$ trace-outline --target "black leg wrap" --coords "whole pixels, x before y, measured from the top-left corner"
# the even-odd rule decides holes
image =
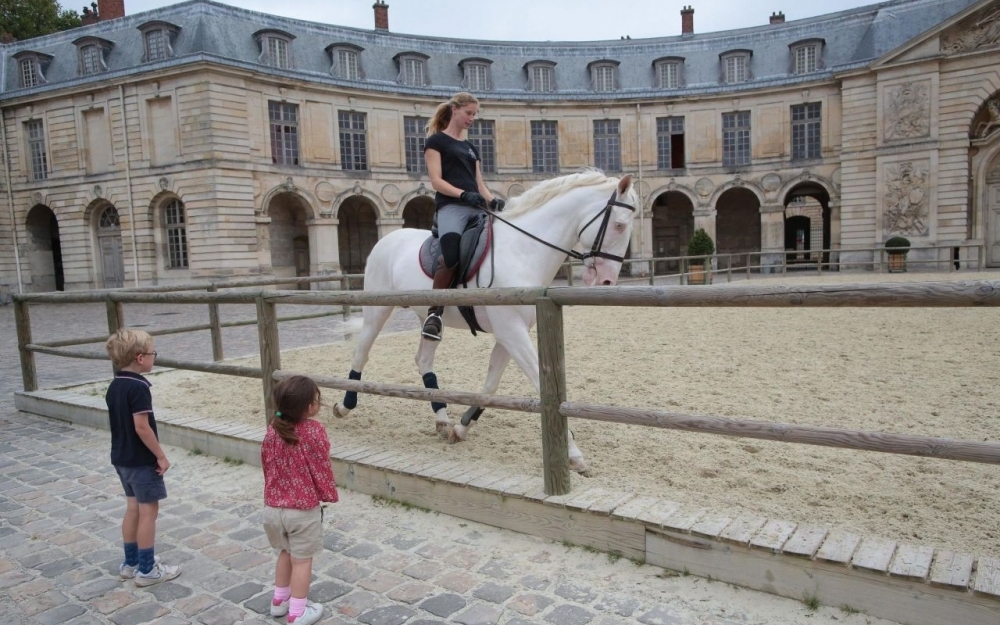
[[[357,406],[357,392],[353,391],[346,391],[342,403],[345,408],[352,410]],[[349,379],[354,380],[360,380],[362,373],[352,370],[349,373]]]
[[[432,389],[439,389],[436,375],[432,372],[427,372],[422,377],[425,388]],[[432,410],[436,413],[441,409],[447,407],[447,404],[441,402],[433,401],[431,402]]]
[[[461,423],[464,426],[469,426],[471,422],[479,420],[478,419],[485,409],[481,407],[469,407],[462,416]]]

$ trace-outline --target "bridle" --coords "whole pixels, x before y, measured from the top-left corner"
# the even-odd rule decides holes
[[[616,188],[604,207],[579,230],[578,237],[598,219],[602,218],[600,226],[590,251],[582,253],[574,250],[567,250],[546,241],[526,231],[501,217],[495,213],[490,213],[491,217],[497,219],[532,239],[582,262],[588,268],[593,267],[593,262],[587,264],[589,259],[603,258],[617,262],[623,262],[624,257],[610,254],[601,250],[606,234],[612,211],[615,206],[627,208],[634,213],[636,210],[634,206],[618,201],[618,192]]]

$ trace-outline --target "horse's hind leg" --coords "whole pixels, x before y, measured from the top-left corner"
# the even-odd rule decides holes
[[[498,342],[494,346],[490,359],[486,380],[480,393],[491,395],[497,391],[503,374],[511,359],[509,352]],[[450,439],[453,443],[466,439],[468,429],[477,420],[484,410],[482,407],[470,407],[464,414],[460,423],[455,425]]]
[[[433,371],[434,354],[440,341],[425,340],[421,337],[415,361],[422,378],[425,388],[434,389],[438,388],[436,375]],[[439,435],[444,438],[451,437],[452,424],[447,413],[447,403],[432,400],[431,404],[432,410],[435,414],[435,428]]]
[[[358,341],[352,362],[352,369],[349,374],[349,378],[353,380],[360,380],[363,368],[367,362],[372,345],[385,323],[392,314],[394,307],[376,306],[364,306],[363,311],[363,325],[358,337]],[[346,391],[342,402],[334,405],[334,414],[339,417],[346,417],[357,404],[357,391]]]

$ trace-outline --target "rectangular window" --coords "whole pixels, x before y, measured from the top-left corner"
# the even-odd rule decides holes
[[[41,120],[34,120],[26,123],[25,125],[28,142],[29,154],[32,180],[42,180],[47,179],[48,175],[47,166],[47,157],[45,143],[43,124]]]
[[[798,74],[810,73],[816,71],[817,67],[817,45],[805,45],[795,49],[795,73]]]
[[[269,101],[268,105],[269,113],[272,162],[276,164],[291,165],[299,165],[299,158],[297,116],[297,105],[281,102]]]
[[[37,85],[37,77],[35,71],[35,59],[27,58],[21,60],[20,64],[22,83],[22,87],[27,88],[33,87]]]
[[[424,149],[426,141],[426,135],[425,128],[428,120],[420,117],[404,117],[404,135],[406,168],[408,173],[426,173],[427,169],[424,157]]]
[[[403,59],[403,84],[414,86],[425,86],[424,65],[424,61],[421,59],[411,58]]]
[[[466,88],[471,91],[487,91],[490,89],[489,80],[489,67],[481,63],[470,63],[465,65],[465,72]]]
[[[99,49],[96,45],[86,45],[80,50],[81,58],[82,75],[87,75],[101,72],[101,61],[100,59],[101,53]]]
[[[468,141],[473,144],[479,152],[481,161],[480,160],[481,173],[495,173],[495,141],[494,122],[489,120],[475,120],[468,130]]]
[[[555,173],[559,172],[558,155],[558,138],[557,121],[531,121],[532,168],[535,173]]]
[[[168,268],[188,268],[188,254],[186,238],[186,226],[183,205],[177,200],[173,200],[164,207],[164,217],[167,243],[168,263]]]
[[[666,62],[659,65],[659,69],[660,87],[666,89],[674,89],[679,87],[679,68],[677,63],[673,62]]]
[[[168,58],[167,49],[167,39],[165,31],[161,30],[153,30],[145,33],[145,41],[147,57],[146,58],[147,61],[156,61]]]
[[[272,66],[285,69],[289,67],[288,58],[288,42],[277,37],[268,37],[267,41],[269,61]]]
[[[600,65],[594,67],[593,81],[594,85],[593,87],[595,91],[604,92],[614,91],[616,87],[615,82],[615,72],[616,68],[612,65]]]
[[[792,120],[792,160],[809,159],[817,159],[821,157],[821,103],[810,103],[791,106]]]
[[[360,75],[358,61],[358,56],[356,52],[351,50],[346,50],[340,49],[337,53],[340,77],[349,80],[360,80]]]
[[[367,169],[366,122],[366,113],[339,111],[338,119],[342,165],[342,169],[363,171]]]
[[[750,146],[750,111],[742,111],[723,114],[723,166],[738,166],[750,164],[751,151]]]
[[[738,83],[747,81],[747,63],[748,57],[741,55],[727,57],[725,60],[725,83]]]
[[[549,92],[554,91],[554,72],[552,67],[541,65],[532,66],[530,71],[531,81],[530,89],[534,92]]]
[[[621,160],[620,127],[619,120],[594,120],[594,143],[595,167],[606,172],[621,171]]]
[[[656,119],[657,129],[657,167],[662,170],[669,169],[681,169],[685,167],[684,117],[662,117]]]

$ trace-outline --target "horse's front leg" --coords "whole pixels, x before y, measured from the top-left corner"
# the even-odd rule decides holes
[[[433,371],[434,356],[440,341],[428,340],[421,337],[419,341],[419,345],[415,360],[418,369],[421,374],[425,388],[435,389],[439,388],[436,375]],[[447,413],[447,403],[432,400],[431,404],[432,410],[435,414],[435,427],[439,436],[450,439],[452,435],[452,424]]]
[[[490,395],[495,394],[498,388],[503,374],[511,359],[509,352],[498,342],[494,345],[485,382],[480,393]],[[483,407],[470,407],[464,414],[460,423],[455,425],[450,436],[451,443],[465,440],[468,430],[483,412]]]
[[[385,323],[392,314],[394,307],[364,306],[363,311],[363,325],[358,337],[358,341],[352,361],[352,367],[348,377],[353,380],[360,380],[362,370],[368,360],[371,348],[375,340]],[[345,417],[356,407],[358,395],[356,391],[346,391],[341,403],[335,404],[333,411],[336,417]]]

